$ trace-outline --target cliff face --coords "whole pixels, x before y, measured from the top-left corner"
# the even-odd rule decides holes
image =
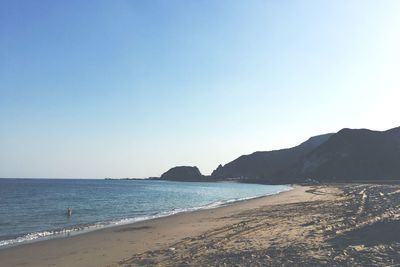
[[[164,180],[183,181],[199,181],[204,179],[204,177],[196,166],[178,166],[168,170],[168,171],[162,174],[160,178]]]

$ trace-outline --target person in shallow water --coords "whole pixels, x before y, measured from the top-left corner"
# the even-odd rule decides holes
[[[73,209],[69,208],[67,210],[67,215],[69,218],[72,214],[72,210]]]

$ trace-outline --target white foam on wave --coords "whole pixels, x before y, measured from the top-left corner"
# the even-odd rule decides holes
[[[74,234],[88,232],[93,230],[100,229],[104,227],[104,225],[100,223],[97,223],[92,225],[78,226],[71,228],[54,230],[50,230],[39,232],[30,233],[13,239],[0,240],[0,248],[14,246],[19,244],[28,243],[32,242],[45,240],[60,237],[66,237]]]
[[[159,218],[165,217],[181,213],[207,209],[212,209],[231,204],[236,202],[248,200],[266,196],[274,195],[292,190],[292,186],[287,186],[287,188],[277,191],[262,195],[217,201],[202,206],[187,208],[177,208],[170,211],[161,212],[153,215],[143,216],[136,217],[97,223],[89,225],[77,226],[71,228],[30,233],[13,239],[4,240],[0,240],[0,248],[15,246],[21,244],[35,242],[49,239],[65,237],[89,232],[105,228],[116,226],[123,225]]]

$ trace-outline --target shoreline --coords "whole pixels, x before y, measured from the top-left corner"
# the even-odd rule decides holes
[[[72,237],[74,236],[87,234],[105,229],[128,225],[164,218],[180,214],[204,210],[214,209],[236,204],[245,201],[266,197],[277,195],[293,190],[298,185],[282,185],[287,187],[287,189],[274,193],[258,196],[220,201],[210,203],[206,205],[196,207],[188,208],[184,210],[175,212],[174,210],[162,212],[154,215],[122,219],[120,220],[100,222],[86,225],[76,225],[69,229],[62,229],[46,230],[39,232],[27,234],[13,239],[4,240],[0,240],[0,243],[4,242],[17,240],[21,238],[27,238],[31,235],[38,235],[51,232],[57,232],[59,233],[45,235],[37,238],[20,241],[5,245],[0,246],[0,250],[9,249],[24,245],[47,241],[55,239],[60,239]],[[77,228],[80,230],[73,230]]]
[[[81,247],[82,250],[90,250],[95,247],[95,250],[113,249],[108,245],[101,246],[96,246],[97,240],[114,236],[118,236],[116,241],[121,240],[120,233],[134,232],[132,238],[138,235],[142,236],[152,232],[147,230],[169,221],[178,222],[184,220],[192,221],[192,218],[199,218],[216,214],[241,210],[245,206],[254,206],[259,201],[273,202],[299,190],[301,188],[306,188],[295,185],[287,185],[291,188],[289,190],[269,195],[260,196],[249,199],[240,200],[229,203],[225,203],[221,206],[206,208],[202,208],[191,211],[185,211],[170,215],[119,225],[114,225],[92,230],[67,236],[61,236],[43,240],[36,240],[12,246],[8,246],[0,249],[0,266],[14,266],[22,264],[26,264],[30,266],[44,266],[51,258],[46,255],[49,251],[59,259],[66,255],[75,255],[67,248],[81,242],[85,243]],[[116,253],[115,257],[111,257],[104,261],[100,261],[93,265],[91,265],[91,256],[81,265],[77,262],[72,263],[76,266],[106,266],[112,264],[131,254],[126,252],[124,253]],[[155,245],[161,244],[152,240],[143,245],[137,245],[132,246],[136,252],[151,248]],[[57,266],[65,266],[70,265],[71,258],[67,257],[66,261],[51,263]],[[182,238],[187,235],[179,235],[174,235],[161,242],[164,245],[173,239],[178,236]],[[158,231],[163,232],[162,227],[159,227]],[[151,239],[150,235],[144,239]],[[207,230],[208,226],[201,229]]]
[[[274,195],[239,202],[222,207],[177,214],[166,217],[98,230],[85,234],[33,243],[0,250],[0,266],[90,266],[124,267],[143,266],[369,266],[397,266],[400,260],[400,185],[382,184],[324,184],[326,185],[296,186],[293,190]]]

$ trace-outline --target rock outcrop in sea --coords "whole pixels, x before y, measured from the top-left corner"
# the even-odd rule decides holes
[[[196,166],[178,166],[170,169],[166,172],[161,175],[160,179],[164,180],[183,181],[200,181],[205,180],[205,175],[204,177]]]

